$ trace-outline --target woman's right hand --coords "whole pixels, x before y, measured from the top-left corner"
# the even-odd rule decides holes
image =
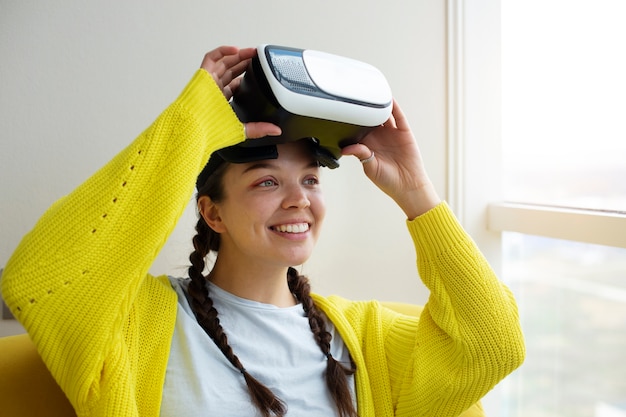
[[[256,55],[256,48],[246,48],[240,49],[234,46],[221,46],[205,54],[201,67],[205,70],[212,76],[216,83],[222,91],[226,99],[230,100],[241,82],[241,76],[245,71],[249,63],[250,59]],[[245,124],[246,138],[258,138],[266,136],[277,136],[281,134],[280,128],[274,124],[263,122],[250,122]]]

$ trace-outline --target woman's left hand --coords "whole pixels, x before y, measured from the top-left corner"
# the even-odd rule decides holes
[[[392,114],[383,125],[376,128],[363,138],[360,143],[345,147],[342,151],[342,155],[353,155],[363,162],[363,169],[368,178],[395,201],[405,213],[410,220],[435,207],[441,201],[425,169],[418,145],[404,114],[394,99]]]

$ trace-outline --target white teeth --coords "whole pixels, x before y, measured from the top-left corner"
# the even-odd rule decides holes
[[[301,223],[297,224],[293,224],[281,225],[274,227],[274,229],[280,232],[287,233],[301,233],[305,232],[309,230],[309,225],[306,223]]]

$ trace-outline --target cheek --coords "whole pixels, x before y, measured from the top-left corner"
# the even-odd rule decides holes
[[[311,210],[318,224],[321,225],[325,217],[326,211],[326,206],[323,194],[319,193],[321,194],[316,194],[310,198],[311,206]]]
[[[257,200],[248,200],[244,203],[234,204],[225,211],[229,228],[234,231],[237,230],[244,233],[254,233],[258,230],[264,230],[268,221],[275,209],[265,200],[259,199]]]

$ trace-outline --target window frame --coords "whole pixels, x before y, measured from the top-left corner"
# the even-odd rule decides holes
[[[490,261],[499,269],[501,262],[500,255],[501,233],[507,231],[626,248],[626,213],[617,211],[588,210],[502,201],[502,163],[501,102],[501,33],[500,0],[447,0],[447,39],[448,71],[447,80],[448,98],[447,102],[448,136],[447,199],[461,222],[474,238]]]

